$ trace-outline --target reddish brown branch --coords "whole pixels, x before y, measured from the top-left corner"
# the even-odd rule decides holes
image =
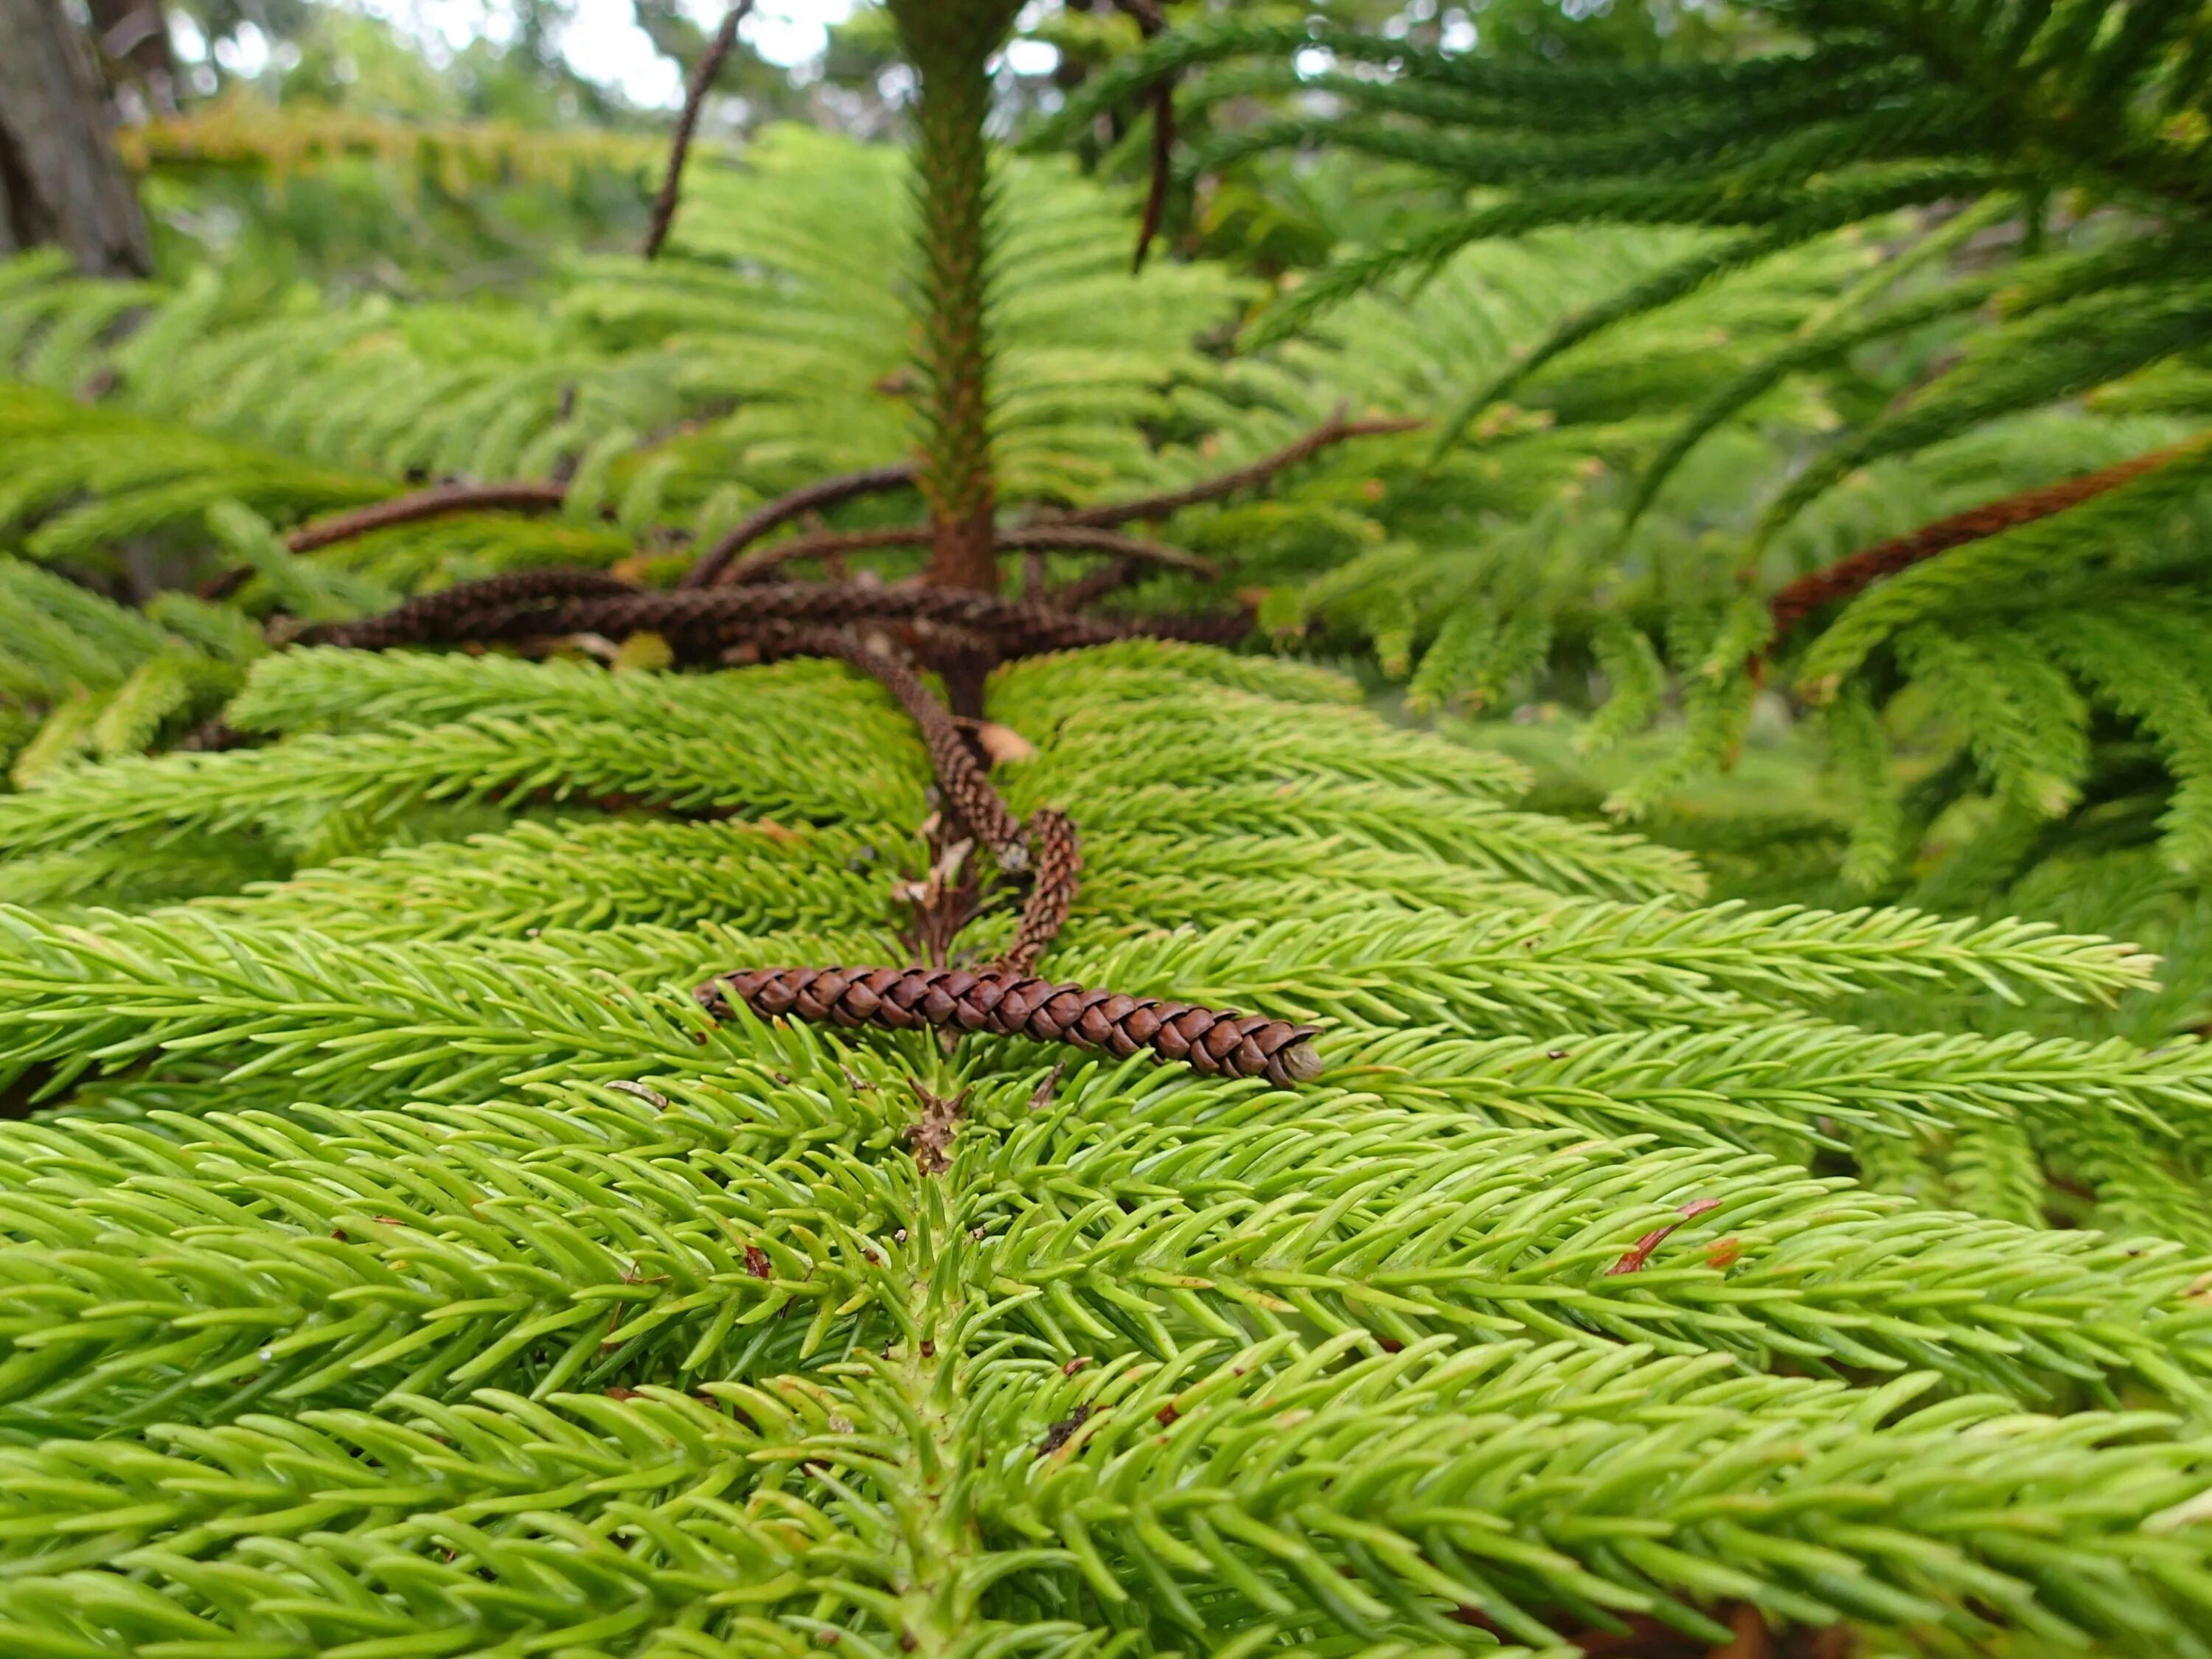
[[[893,695],[921,731],[944,799],[964,825],[1010,871],[1027,866],[1028,848],[1020,825],[992,786],[951,714],[907,665],[843,630],[824,630],[793,640],[794,649],[840,659],[871,676]]]
[[[684,104],[672,136],[667,168],[653,204],[651,222],[640,253],[647,262],[656,258],[669,232],[678,202],[683,169],[705,100],[736,41],[738,28],[752,7],[753,0],[734,0],[689,79]]]
[[[302,525],[287,534],[284,544],[292,553],[305,553],[396,526],[461,513],[498,510],[545,511],[559,509],[566,497],[567,487],[560,483],[522,482],[482,485],[441,485]]]
[[[1032,890],[1023,910],[1014,940],[997,967],[1009,974],[1034,974],[1041,958],[1065,924],[1079,888],[1081,863],[1079,841],[1073,821],[1056,810],[1041,809],[1032,816],[1028,826],[1036,871]]]
[[[1133,560],[1116,559],[1077,579],[1046,592],[1048,602],[1065,611],[1079,611],[1103,596],[1133,583],[1141,574],[1141,568]]]
[[[939,968],[881,968],[750,970],[720,975],[694,993],[710,1014],[726,1018],[740,1003],[763,1019],[791,1017],[854,1027],[991,1033],[1099,1048],[1118,1058],[1148,1050],[1161,1058],[1186,1061],[1200,1073],[1232,1077],[1263,1077],[1285,1086],[1316,1077],[1322,1064],[1310,1041],[1319,1028],[1162,999],[1139,998],[1012,973]]]
[[[1102,553],[1114,557],[1184,571],[1212,580],[1219,574],[1212,562],[1180,549],[1075,521],[1058,521],[1006,528],[997,532],[996,544],[1000,549]]]
[[[1149,185],[1132,264],[1133,274],[1141,272],[1150,248],[1163,223],[1171,181],[1175,127],[1172,75],[1162,75],[1151,91],[1154,122],[1151,139]],[[1158,0],[1116,0],[1117,7],[1136,22],[1141,38],[1149,40],[1165,30],[1165,18]]]
[[[1790,583],[1769,601],[1775,634],[1778,638],[1817,609],[1854,597],[1874,583],[1954,548],[1986,538],[2067,510],[2154,471],[2202,447],[2200,439],[2129,459],[2105,469],[1986,503],[1927,525],[1911,533],[1861,550]]]
[[[869,625],[897,629],[927,656],[933,645],[960,656],[986,647],[996,660],[1141,635],[1218,643],[1231,643],[1249,629],[1249,612],[1198,617],[1102,618],[1074,616],[1049,606],[955,589],[824,583],[785,583],[672,592],[641,591],[598,571],[543,570],[489,579],[416,599],[378,617],[307,629],[301,641],[375,650],[408,645],[517,641],[588,633],[617,640],[641,631],[660,635],[678,662],[710,663],[740,647],[763,656],[802,653],[806,630]]]
[[[1333,445],[1358,437],[1401,433],[1419,428],[1427,423],[1420,419],[1382,418],[1351,422],[1340,410],[1316,428],[1279,450],[1253,463],[1176,491],[1054,514],[1040,522],[1051,526],[1112,526],[1136,521],[1157,521],[1186,507],[1214,501],[1267,483],[1276,474],[1308,459]]]
[[[756,582],[781,566],[800,560],[838,558],[848,553],[877,549],[931,546],[933,532],[928,526],[897,526],[848,532],[823,532],[805,534],[753,552],[721,569],[707,581],[695,580],[696,570],[681,584],[684,590],[697,590],[710,586],[726,587]]]
[[[762,506],[730,529],[687,571],[679,586],[696,588],[714,585],[737,556],[751,543],[787,522],[860,496],[912,487],[916,472],[913,463],[905,462],[830,477],[799,489]],[[733,573],[727,580],[741,581],[748,578]]]

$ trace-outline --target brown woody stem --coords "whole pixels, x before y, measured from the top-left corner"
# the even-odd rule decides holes
[[[1340,410],[1320,425],[1285,447],[1249,465],[1178,490],[1054,514],[1039,521],[1044,525],[1109,527],[1133,522],[1161,520],[1186,507],[1215,501],[1267,482],[1275,475],[1308,459],[1333,445],[1359,437],[1403,433],[1420,428],[1427,423],[1420,419],[1386,418],[1351,421]]]
[[[992,553],[1013,550],[1092,552],[1183,571],[1210,580],[1218,574],[1212,563],[1182,550],[1086,526],[1054,523],[1006,528],[994,532]],[[734,586],[753,581],[784,564],[806,559],[829,559],[851,552],[881,548],[934,546],[937,532],[931,526],[908,526],[848,532],[827,532],[799,537],[760,550],[724,568],[718,586]]]
[[[641,257],[648,262],[656,258],[668,234],[680,197],[681,178],[688,153],[705,100],[736,41],[738,27],[753,5],[753,0],[734,0],[688,80],[685,101],[672,136],[665,173],[655,198],[649,228],[641,248]]]
[[[672,592],[643,591],[599,571],[546,569],[487,579],[414,599],[380,617],[307,629],[300,641],[375,650],[411,645],[507,641],[593,633],[617,639],[643,631],[659,634],[680,662],[711,663],[733,647],[752,647],[763,655],[802,653],[808,630],[866,626],[897,630],[927,655],[933,641],[942,641],[960,654],[980,641],[997,660],[1139,636],[1231,644],[1249,629],[1249,613],[1195,617],[1103,618],[1076,616],[1048,605],[957,590],[829,583],[785,583]]]
[[[2201,447],[2205,440],[2199,439],[2142,455],[2090,473],[1989,502],[1930,523],[1909,534],[1861,550],[1790,583],[1769,601],[1775,634],[1778,638],[1817,609],[1852,598],[1877,581],[1956,547],[1975,542],[2058,514],[2157,470]]]
[[[1213,563],[1183,550],[1084,524],[1058,521],[1008,528],[997,532],[996,545],[1000,549],[1100,553],[1116,558],[1180,570],[1212,580],[1219,574]]]
[[[479,485],[441,485],[302,525],[287,534],[284,544],[292,553],[304,553],[399,525],[466,512],[557,510],[566,499],[567,487],[560,483],[523,482]]]
[[[1150,248],[1162,225],[1171,182],[1175,128],[1172,76],[1162,76],[1152,89],[1153,126],[1151,141],[1149,184],[1132,263],[1133,274],[1142,271]],[[1118,9],[1135,21],[1141,38],[1149,40],[1165,30],[1165,18],[1158,0],[1115,0]]]
[[[687,571],[679,586],[688,588],[713,586],[746,546],[785,523],[860,496],[913,487],[916,469],[909,461],[830,477],[793,490],[762,506],[731,528]],[[739,582],[748,578],[733,571],[727,580]]]

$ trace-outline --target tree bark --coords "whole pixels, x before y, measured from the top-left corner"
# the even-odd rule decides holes
[[[88,45],[58,0],[0,0],[0,252],[51,243],[63,247],[86,274],[109,276],[144,276],[152,270],[150,244],[135,192],[116,151],[102,78]]]
[[[100,54],[110,67],[112,79],[137,86],[145,100],[149,114],[173,114],[176,111],[177,65],[171,48],[161,0],[87,0],[94,33]]]

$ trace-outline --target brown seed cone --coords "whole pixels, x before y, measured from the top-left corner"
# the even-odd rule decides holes
[[[1066,815],[1050,809],[1041,809],[1031,816],[1028,827],[1036,874],[1030,895],[1023,909],[1015,939],[998,967],[998,972],[1031,974],[1066,921],[1079,887],[1082,860],[1076,826]]]
[[[1201,1073],[1239,1078],[1263,1076],[1284,1087],[1314,1079],[1322,1064],[1310,1041],[1319,1028],[1162,999],[1139,998],[1004,971],[889,967],[748,970],[723,975],[698,988],[694,995],[710,1014],[726,1018],[738,1002],[763,1019],[789,1017],[852,1027],[871,1025],[896,1031],[928,1028],[1063,1042],[1124,1057],[1148,1049],[1161,1058],[1185,1061]]]

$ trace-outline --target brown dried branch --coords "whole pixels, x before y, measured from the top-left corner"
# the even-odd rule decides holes
[[[695,996],[709,1014],[727,1018],[740,1004],[763,1019],[792,1017],[852,1027],[871,1025],[896,1031],[931,1028],[958,1033],[987,1032],[1097,1048],[1121,1058],[1147,1050],[1161,1058],[1186,1061],[1200,1073],[1232,1077],[1264,1077],[1285,1087],[1317,1076],[1322,1063],[1310,1041],[1319,1028],[1163,999],[1139,998],[1012,973],[951,969],[884,967],[750,970],[722,975],[698,988]]]
[[[722,579],[725,569],[747,545],[787,522],[860,496],[913,487],[916,470],[909,461],[827,477],[792,491],[757,508],[726,532],[686,573],[679,585],[684,587],[708,586]],[[726,579],[734,581],[748,580],[748,576],[733,573]]]
[[[1148,189],[1132,263],[1132,274],[1141,272],[1151,245],[1161,228],[1171,181],[1175,127],[1172,75],[1163,75],[1151,89],[1154,123],[1152,136]],[[1149,40],[1165,30],[1165,18],[1158,0],[1115,0],[1118,9],[1135,21],[1141,38]]]
[[[688,591],[712,586],[726,587],[757,582],[769,572],[783,565],[801,560],[842,558],[846,553],[884,548],[931,546],[933,532],[930,526],[908,525],[845,532],[821,532],[799,535],[789,540],[756,551],[717,570],[715,574],[705,580],[694,580],[696,568],[680,586]]]
[[[703,103],[735,42],[738,27],[753,5],[753,0],[734,0],[688,81],[684,104],[673,133],[666,171],[653,204],[651,222],[640,252],[647,262],[656,258],[669,232],[679,198],[682,173]]]
[[[1133,560],[1116,559],[1073,580],[1048,591],[1046,599],[1064,611],[1079,611],[1102,597],[1133,583],[1142,574],[1142,568]]]
[[[1081,523],[1058,520],[1002,529],[996,535],[996,545],[1001,549],[1103,553],[1120,560],[1129,560],[1184,571],[1210,580],[1218,579],[1218,570],[1211,562],[1181,549]]]
[[[1180,490],[1054,514],[1039,522],[1049,526],[1085,526],[1108,527],[1141,520],[1158,521],[1190,506],[1209,502],[1266,483],[1278,473],[1310,459],[1334,444],[1364,436],[1390,434],[1418,429],[1427,422],[1413,418],[1381,418],[1351,421],[1340,408],[1316,428],[1286,447],[1244,467],[1225,472]]]
[[[893,629],[926,659],[951,661],[983,651],[997,660],[1139,636],[1231,644],[1250,629],[1248,611],[1215,616],[1108,618],[1074,616],[1050,606],[960,590],[915,586],[786,583],[672,592],[641,591],[598,571],[542,570],[488,579],[409,601],[380,617],[311,627],[298,635],[301,641],[372,649],[416,645],[505,641],[595,633],[616,641],[642,631],[660,635],[678,662],[712,663],[733,648],[749,649],[758,658],[807,653],[811,630],[870,624]]]
[[[1079,836],[1073,821],[1057,811],[1042,808],[1032,816],[1028,827],[1036,872],[1031,892],[1023,909],[1014,940],[998,966],[1000,972],[1031,974],[1065,924],[1079,888],[1081,862]]]
[[[2059,514],[2164,466],[2203,447],[2206,440],[2200,438],[2125,460],[2110,467],[1989,502],[1930,523],[1909,534],[1859,551],[1788,584],[1769,603],[1778,638],[1820,607],[1852,598],[1874,583],[1950,550]]]
[[[851,634],[840,630],[824,630],[796,641],[807,653],[836,658],[871,676],[893,695],[921,731],[945,800],[965,828],[992,852],[1005,869],[1018,871],[1026,867],[1030,853],[1020,825],[992,786],[951,714],[909,667]]]
[[[628,583],[600,571],[550,568],[514,573],[464,584],[410,599],[381,616],[349,622],[320,624],[305,629],[297,636],[300,642],[339,645],[364,649],[383,649],[406,644],[453,642],[474,637],[473,629],[492,619],[502,619],[517,609],[587,597],[616,597],[636,592]]]
[[[551,483],[521,482],[478,485],[447,484],[416,492],[301,526],[286,535],[285,544],[293,554],[304,553],[395,526],[460,513],[497,510],[534,511],[558,510],[566,498],[567,486]]]

